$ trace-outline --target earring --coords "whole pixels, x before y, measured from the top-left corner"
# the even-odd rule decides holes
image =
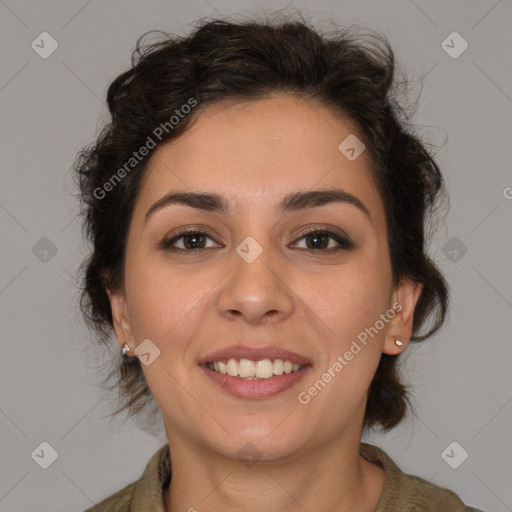
[[[129,353],[130,349],[130,347],[126,342],[121,349],[121,353],[124,357],[125,356]]]
[[[397,339],[396,338],[395,343],[398,346],[402,346],[403,344],[403,342],[401,340]]]

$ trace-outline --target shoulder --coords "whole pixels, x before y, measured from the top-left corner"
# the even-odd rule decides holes
[[[149,510],[152,512],[164,512],[162,498],[163,486],[170,480],[171,474],[171,468],[169,447],[167,443],[156,451],[147,463],[142,475],[139,479],[129,484],[120,490],[83,512],[139,512]]]
[[[475,512],[476,510],[465,505],[458,495],[449,489],[436,485],[424,479],[414,475],[404,474],[403,483],[403,499],[408,505],[418,507],[410,510],[418,510],[432,512]]]
[[[446,488],[438,486],[420,477],[404,473],[395,463],[384,450],[376,446],[361,442],[360,452],[362,456],[371,462],[377,463],[384,468],[386,479],[384,489],[376,512],[383,512],[389,510],[399,510],[404,512],[483,512],[477,509],[466,506],[456,493]]]
[[[128,512],[130,511],[132,499],[136,484],[136,482],[133,482],[90,508],[83,512]]]

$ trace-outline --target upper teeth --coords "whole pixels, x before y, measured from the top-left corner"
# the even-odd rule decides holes
[[[208,363],[209,368],[221,374],[227,374],[234,377],[249,378],[257,378],[264,379],[280,375],[284,373],[291,373],[299,370],[303,366],[291,362],[287,360],[275,359],[273,362],[269,359],[254,361],[247,359],[240,359],[239,361],[233,358],[229,358],[226,363],[222,361]]]

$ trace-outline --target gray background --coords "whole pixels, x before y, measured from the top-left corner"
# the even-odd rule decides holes
[[[165,435],[142,432],[133,422],[109,424],[103,417],[114,403],[95,386],[100,378],[99,361],[77,310],[74,275],[86,252],[79,226],[74,186],[68,171],[79,148],[92,141],[105,114],[105,92],[111,80],[128,66],[135,39],[150,28],[185,34],[196,19],[283,8],[287,3],[240,0],[192,0],[183,4],[162,1],[0,0],[0,31],[1,185],[0,194],[1,265],[0,274],[1,355],[0,388],[0,511],[82,511],[139,477],[151,455],[165,442]],[[512,511],[512,427],[511,329],[512,325],[512,245],[510,231],[512,213],[511,132],[512,96],[512,3],[508,0],[328,1],[289,1],[289,5],[315,20],[358,24],[387,34],[399,60],[413,79],[425,78],[415,119],[421,133],[435,144],[443,144],[437,158],[445,173],[452,205],[432,244],[432,254],[446,274],[452,288],[453,304],[449,320],[438,335],[409,352],[405,373],[414,387],[416,414],[385,436],[373,435],[364,439],[383,447],[405,472],[412,473],[455,491],[467,503],[488,511]],[[46,440],[59,454],[49,469],[42,469],[30,455]],[[468,452],[469,458],[455,470],[440,455],[454,440]],[[44,60],[30,45],[45,30],[59,43],[56,51]],[[470,44],[463,54],[453,59],[440,44],[455,30]],[[455,52],[462,42],[447,40]],[[451,459],[457,459],[462,452],[456,446]]]

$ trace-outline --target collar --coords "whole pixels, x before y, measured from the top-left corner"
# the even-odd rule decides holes
[[[425,507],[421,510],[438,510],[436,505],[451,506],[450,511],[468,510],[456,495],[447,489],[441,488],[417,476],[405,474],[381,448],[373,445],[360,442],[360,453],[365,459],[382,467],[385,472],[385,485],[379,502],[375,512],[385,512],[391,510],[408,510],[421,500]],[[169,445],[165,443],[151,458],[147,464],[142,476],[135,484],[132,496],[130,512],[165,512],[163,497],[164,490],[169,484],[171,477],[171,465]]]

